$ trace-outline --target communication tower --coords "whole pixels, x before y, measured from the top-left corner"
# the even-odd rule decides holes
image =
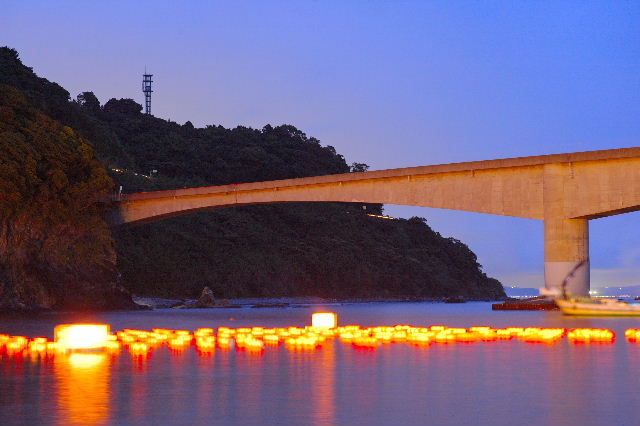
[[[145,95],[145,113],[151,115],[151,93],[153,92],[152,87],[152,81],[153,74],[147,74],[146,69],[143,75],[142,90]]]

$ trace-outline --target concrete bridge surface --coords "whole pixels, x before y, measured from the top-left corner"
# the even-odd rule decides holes
[[[467,211],[544,220],[544,253],[545,285],[548,290],[558,290],[566,276],[577,267],[567,282],[567,290],[576,295],[589,295],[589,245],[588,220],[640,210],[640,147],[627,148],[425,166],[282,180],[129,194],[113,197],[113,208],[106,219],[113,225],[136,222],[149,222],[197,211],[242,205],[289,202],[355,202],[410,205]]]

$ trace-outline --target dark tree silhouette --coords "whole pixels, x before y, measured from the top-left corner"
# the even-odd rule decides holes
[[[93,92],[83,92],[77,95],[76,101],[79,105],[93,113],[97,113],[100,109],[100,104],[98,99]]]

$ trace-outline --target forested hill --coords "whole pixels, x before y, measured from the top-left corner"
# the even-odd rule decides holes
[[[335,149],[289,125],[226,129],[218,124],[196,129],[190,122],[181,124],[142,114],[140,105],[129,99],[110,99],[102,104],[90,90],[73,98],[65,89],[40,77],[21,63],[15,50],[0,47],[0,157],[2,161],[0,188],[2,200],[0,244],[0,303],[40,304],[48,307],[69,306],[85,295],[73,298],[60,289],[86,287],[94,276],[93,288],[101,286],[116,306],[121,294],[120,285],[138,295],[194,297],[207,285],[217,297],[293,296],[350,297],[388,297],[392,296],[497,298],[505,296],[501,284],[483,273],[475,255],[462,242],[441,236],[419,218],[407,220],[385,220],[366,215],[381,212],[381,205],[326,203],[304,203],[242,207],[197,213],[152,224],[115,228],[111,234],[99,217],[94,198],[121,185],[126,192],[236,183],[332,174],[367,169],[365,164],[348,165]],[[96,244],[92,262],[67,262],[67,275],[52,272],[46,256],[26,256],[30,266],[17,265],[10,252],[10,241],[5,229],[19,220],[30,223],[17,232],[35,248],[46,238],[54,251],[63,246],[68,260],[86,257],[86,247]],[[30,234],[33,225],[47,230],[42,215],[32,213],[23,199],[33,193],[40,193],[38,201],[46,203],[52,225],[80,222],[85,236],[80,245],[66,239]],[[108,265],[117,257],[118,284],[103,273],[98,280],[98,265]],[[33,134],[31,126],[46,128],[48,146],[41,145],[42,134]],[[91,164],[81,173],[74,169],[79,157]],[[34,287],[46,296],[28,299],[29,288]],[[67,214],[80,199],[84,204],[73,217]],[[66,196],[60,202],[59,193],[42,190],[53,185]],[[49,270],[46,281],[31,270]],[[83,192],[75,188],[84,182]],[[34,173],[37,179],[24,179]]]

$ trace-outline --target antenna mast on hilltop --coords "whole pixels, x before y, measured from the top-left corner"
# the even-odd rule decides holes
[[[142,90],[145,95],[145,113],[151,115],[151,93],[153,92],[152,87],[152,78],[153,74],[147,74],[146,67],[145,68],[145,72],[143,75]]]

